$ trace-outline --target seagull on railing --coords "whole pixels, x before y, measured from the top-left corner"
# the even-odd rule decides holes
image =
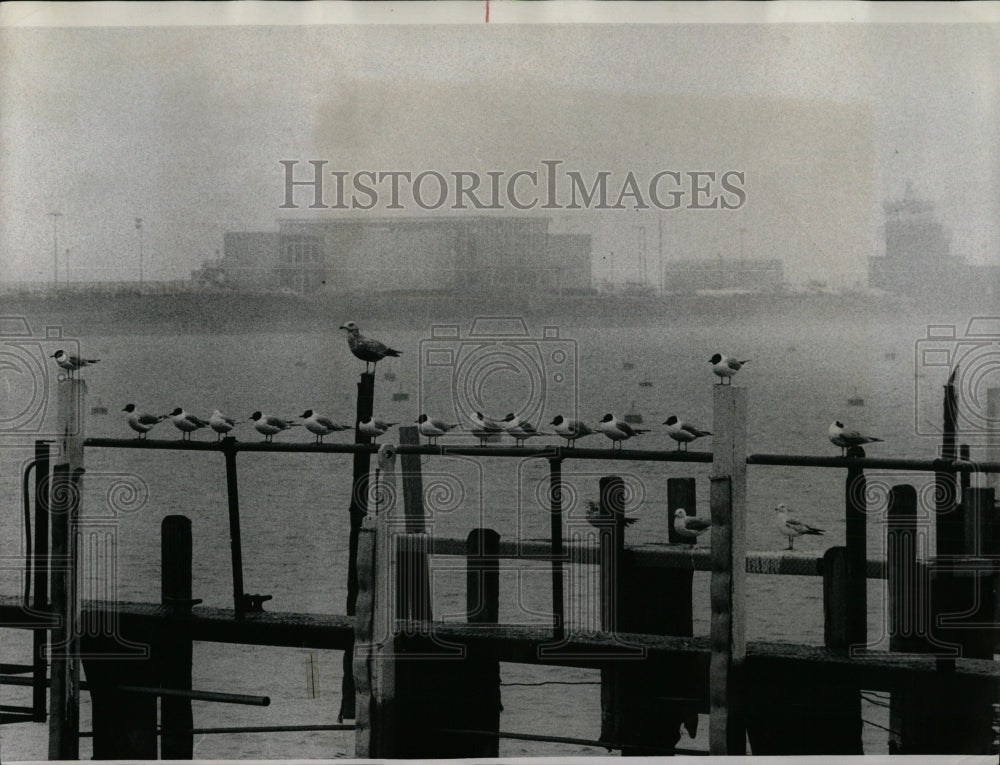
[[[190,440],[190,434],[194,431],[209,426],[209,422],[200,418],[195,415],[187,413],[180,407],[177,407],[168,415],[171,421],[177,429],[181,431],[182,435],[182,440]]]
[[[221,441],[222,437],[227,434],[239,423],[232,418],[225,415],[218,409],[215,409],[209,419],[209,425],[217,434],[217,440]]]
[[[439,437],[458,427],[457,424],[448,423],[442,420],[429,418],[426,414],[421,414],[416,422],[420,433],[429,438],[429,443],[434,444]]]
[[[726,379],[731,379],[749,360],[739,360],[716,353],[710,358],[709,363],[711,363],[713,372],[720,378],[720,384],[725,384]]]
[[[646,429],[633,428],[630,424],[616,419],[613,414],[607,413],[596,426],[596,429],[612,440],[612,448],[614,449],[616,443],[621,449],[621,442],[650,431]]]
[[[273,435],[299,425],[300,424],[292,420],[264,414],[260,411],[255,411],[250,418],[255,424],[254,426],[257,431],[265,436],[265,442],[269,443],[273,442]]]
[[[712,524],[710,520],[705,520],[695,517],[688,517],[684,509],[676,509],[674,512],[674,518],[673,525],[675,530],[680,536],[691,539],[696,539],[701,534],[710,529]]]
[[[358,431],[375,439],[384,434],[392,427],[399,423],[393,422],[389,422],[379,419],[371,417],[366,417],[359,422],[358,427]]]
[[[303,425],[307,430],[316,435],[315,443],[323,443],[324,436],[333,432],[337,432],[350,429],[349,425],[340,424],[333,421],[329,417],[322,416],[308,408],[301,416],[303,419]]]
[[[795,537],[803,535],[820,535],[824,534],[824,530],[809,525],[797,520],[788,517],[789,510],[783,502],[774,508],[776,514],[775,518],[779,531],[788,538],[789,542],[788,550],[793,550],[793,543]]]
[[[141,439],[157,424],[167,417],[164,415],[155,415],[137,412],[134,404],[130,403],[124,407],[122,411],[128,413],[127,421],[130,428],[139,434],[137,438]]]
[[[667,426],[667,435],[678,443],[678,451],[683,446],[685,451],[687,444],[699,438],[713,434],[709,431],[700,430],[680,420],[675,416],[670,416],[663,424]]]
[[[473,429],[470,432],[475,436],[479,438],[481,446],[485,445],[488,439],[492,436],[503,433],[504,429],[501,423],[476,411],[470,418],[474,425]]]
[[[72,354],[67,354],[64,350],[60,349],[49,357],[55,359],[58,366],[68,371],[68,378],[74,379],[74,372],[82,367],[98,363],[100,359],[85,359],[79,356]]]
[[[829,439],[834,445],[841,447],[843,455],[847,448],[875,442],[883,442],[882,438],[863,435],[858,430],[847,430],[842,422],[838,420],[831,424],[828,431]]]
[[[360,328],[356,322],[351,321],[339,328],[348,331],[348,346],[354,356],[366,362],[366,375],[369,371],[369,365],[374,365],[387,356],[396,357],[400,356],[401,352],[393,349],[381,342],[372,338],[368,338],[360,334]]]
[[[536,430],[534,426],[528,421],[522,420],[513,413],[508,413],[501,424],[506,433],[514,437],[516,446],[523,446],[526,439],[533,437],[547,434]]]
[[[554,428],[556,433],[567,440],[567,447],[571,447],[575,446],[575,440],[598,432],[580,420],[565,418],[561,415],[557,415],[550,423]]]

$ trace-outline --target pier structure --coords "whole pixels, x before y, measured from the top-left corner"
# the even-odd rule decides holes
[[[3,722],[48,720],[50,759],[79,759],[79,739],[92,735],[95,758],[189,759],[196,734],[303,730],[354,730],[356,756],[379,758],[491,757],[504,738],[599,746],[626,754],[746,754],[748,741],[754,755],[862,754],[861,692],[890,693],[890,754],[989,753],[995,745],[992,727],[1000,686],[996,663],[1000,529],[995,492],[1000,456],[993,436],[986,461],[974,462],[956,436],[957,395],[951,382],[945,387],[943,448],[938,459],[870,458],[859,446],[838,457],[747,453],[746,424],[748,390],[735,386],[714,387],[713,451],[621,450],[533,446],[420,445],[415,428],[401,428],[400,443],[376,445],[358,431],[354,444],[214,442],[87,438],[84,431],[85,382],[77,378],[59,382],[60,435],[55,444],[38,442],[34,462],[34,541],[27,578],[34,585],[34,598],[0,599],[0,627],[33,630],[35,651],[29,664],[4,664],[0,684],[33,686],[32,707],[0,709]],[[192,522],[178,514],[163,518],[160,602],[83,601],[78,576],[87,548],[81,544],[80,508],[87,450],[108,448],[221,452],[226,467],[233,597],[233,609],[205,607],[192,594]],[[353,457],[347,601],[344,614],[315,615],[263,610],[271,595],[244,593],[236,458],[243,452],[278,452]],[[191,701],[267,706],[269,698],[192,688],[192,643],[201,641],[342,651],[345,670],[337,725],[198,727]],[[463,539],[438,538],[426,530],[420,459],[451,456],[546,460],[549,468],[550,540],[502,539],[495,531],[477,526]],[[828,548],[821,557],[792,553],[755,553],[746,550],[747,474],[771,466],[843,471],[846,545]],[[593,668],[601,672],[601,726],[593,740],[501,729],[500,662]],[[696,514],[695,479],[673,473],[685,463],[710,463],[711,547],[698,547],[672,530],[669,546],[627,545],[623,482],[611,464],[625,461],[665,463],[668,507]],[[771,574],[823,577],[824,646],[746,640],[746,578]],[[870,559],[866,548],[869,494],[865,470],[931,472],[935,481],[936,550],[929,550],[917,524],[917,494],[910,484],[893,485],[889,496],[886,560]],[[551,571],[552,624],[529,626],[501,622],[499,569],[526,559],[547,561]],[[609,473],[600,479],[597,545],[564,538],[562,465],[568,459],[608,463]],[[567,625],[564,575],[568,565],[599,566],[600,630],[585,632]],[[430,573],[435,556],[465,558],[466,621],[434,620]],[[888,579],[890,652],[872,650],[867,624],[866,581]],[[710,571],[710,635],[692,635],[692,578],[694,571]],[[691,731],[704,713],[709,715],[709,752],[678,749],[681,724]],[[358,384],[358,421],[371,413],[375,377],[365,373]],[[79,730],[80,692],[91,693],[94,730]]]

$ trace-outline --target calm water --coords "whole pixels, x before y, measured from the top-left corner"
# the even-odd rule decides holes
[[[917,432],[933,432],[940,423],[940,394],[948,370],[923,367],[916,341],[926,336],[926,320],[844,316],[834,321],[799,315],[736,321],[701,315],[653,327],[586,327],[587,322],[558,321],[559,337],[524,344],[518,352],[491,353],[477,340],[430,342],[430,327],[405,327],[395,321],[361,326],[405,353],[378,367],[375,415],[408,424],[421,412],[454,420],[472,404],[500,417],[508,410],[529,411],[536,423],[572,413],[589,421],[635,409],[653,431],[632,444],[646,448],[674,448],[659,424],[672,413],[704,428],[712,429],[710,354],[718,350],[752,360],[736,378],[749,394],[748,448],[753,451],[836,455],[825,434],[834,418],[886,438],[867,452],[873,456],[935,457],[939,438]],[[215,407],[244,420],[254,410],[295,417],[309,407],[350,423],[361,364],[349,355],[343,337],[323,332],[86,336],[84,351],[103,360],[86,373],[90,407],[100,399],[110,414],[88,417],[88,435],[131,437],[120,408],[131,401],[144,411],[168,412],[176,405],[206,417]],[[273,594],[268,611],[344,612],[351,458],[340,455],[241,455],[239,459],[245,590]],[[195,595],[209,605],[231,607],[231,583],[223,461],[215,454],[89,449],[83,511],[93,524],[114,519],[115,591],[92,596],[151,601],[159,599],[159,525],[165,514],[182,513],[193,519]],[[441,537],[462,537],[479,524],[495,528],[504,538],[548,538],[547,465],[544,460],[427,458],[423,465],[430,530]],[[273,706],[264,709],[195,703],[195,725],[334,723],[339,701],[341,655],[321,652],[319,698],[306,696],[306,651],[197,645],[195,687],[270,695]],[[815,555],[844,541],[842,471],[759,467],[749,470],[748,549],[775,552],[786,544],[773,526],[772,507],[782,501],[798,509],[803,520],[828,530],[826,536],[801,538],[795,550]],[[708,515],[708,466],[598,462],[565,462],[567,534],[590,532],[583,514],[602,474],[622,474],[631,488],[629,543],[667,541],[666,481],[671,476],[696,476],[699,515]],[[748,638],[822,644],[822,589],[819,577],[750,577]],[[599,731],[599,685],[505,687],[503,729],[597,738]],[[196,757],[326,757],[353,753],[352,733],[204,736]],[[506,568],[501,579],[501,621],[548,624],[549,571]],[[0,495],[5,498],[0,553],[7,559],[21,554],[19,473],[29,449],[3,449]],[[433,578],[436,618],[462,618],[464,576],[457,560],[438,559]],[[869,522],[869,558],[884,555],[883,492],[893,482],[925,483],[923,477],[870,472],[873,496]],[[44,756],[44,726],[0,727],[5,755],[16,760]],[[569,616],[579,626],[595,625],[593,604],[580,594],[596,589],[593,570],[570,571]],[[597,673],[580,670],[505,666],[504,682],[551,680],[597,683]],[[502,742],[501,754],[601,754],[604,750]],[[708,633],[708,574],[695,576],[695,634]],[[884,630],[882,582],[869,586],[869,634],[878,641]],[[5,632],[0,659],[24,661],[28,643]],[[0,572],[0,593],[14,596],[22,584],[10,565]],[[865,725],[868,752],[885,752],[885,732]],[[300,427],[276,437],[279,442],[312,440]],[[22,690],[3,687],[4,703],[24,703]],[[246,423],[235,430],[240,439],[261,440]],[[163,422],[152,436],[175,438],[174,426]],[[431,365],[437,351],[452,348],[451,362]],[[696,741],[679,745],[706,747],[707,719]],[[857,391],[866,405],[848,408],[847,399]],[[605,446],[605,438],[597,434],[580,445]],[[89,697],[84,695],[84,729],[89,729]],[[393,402],[392,393],[408,391],[409,402]],[[875,722],[884,718],[875,706],[864,715]],[[326,440],[351,440],[348,432]]]

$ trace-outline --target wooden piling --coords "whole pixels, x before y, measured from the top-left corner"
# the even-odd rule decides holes
[[[847,616],[849,651],[863,651],[867,645],[867,480],[861,467],[849,467],[845,481],[845,539],[847,551],[847,597],[848,611]],[[847,457],[863,458],[866,452],[859,446],[847,449]]]
[[[746,754],[746,727],[744,681],[744,665],[746,653],[745,623],[746,529],[746,426],[747,404],[746,390],[735,386],[715,385],[713,404],[714,443],[710,495],[712,529],[711,534],[711,634],[709,747],[712,755],[734,756]]]
[[[551,574],[551,581],[553,616],[553,635],[556,642],[561,641],[565,636],[564,573],[563,529],[561,459],[550,459],[549,463],[550,469],[550,526],[552,547]]]
[[[246,601],[244,589],[238,479],[236,463],[236,438],[228,436],[221,441],[225,462],[231,558],[232,585],[234,608],[234,613],[237,619],[242,618],[246,608]]]
[[[161,525],[161,602],[170,618],[156,647],[161,686],[166,688],[189,692],[192,688],[192,642],[189,623],[191,609],[195,602],[192,598],[192,539],[190,518],[172,514],[163,519]],[[193,718],[190,698],[164,696],[161,700],[161,758],[170,760],[179,759],[193,759]]]
[[[410,533],[417,533],[425,531],[425,512],[423,500],[423,487],[421,461],[421,454],[401,454],[400,463],[402,475],[402,486],[406,524],[406,531]],[[399,444],[404,445],[420,445],[419,429],[415,426],[401,426],[399,430]]]
[[[606,519],[599,528],[599,576],[600,624],[602,632],[616,634],[620,631],[619,617],[622,600],[622,586],[621,565],[625,556],[624,545],[624,507],[625,485],[621,476],[603,476],[599,482],[600,518]],[[606,667],[601,669],[601,730],[600,741],[621,741],[622,687],[621,676],[618,668]]]
[[[358,594],[358,546],[362,523],[367,511],[367,505],[370,469],[370,453],[358,451],[353,455],[353,472],[349,512],[350,520],[346,615],[355,616]],[[359,426],[361,421],[373,415],[374,401],[374,373],[363,373],[360,377],[357,388],[355,444],[371,444],[371,438],[360,431]],[[350,651],[345,651],[343,661],[342,696],[338,722],[355,717],[353,659]]]
[[[988,388],[987,393],[987,428],[986,461],[996,462],[1000,463],[1000,388]],[[1000,496],[1000,473],[986,474],[986,485],[993,488],[996,495]]]
[[[34,548],[31,552],[33,564],[33,608],[37,611],[46,611],[49,605],[49,571],[51,564],[49,557],[49,493],[51,485],[50,468],[50,449],[48,441],[36,440],[34,459],[35,466],[34,487],[35,508],[34,527]],[[49,633],[47,629],[36,629],[33,633],[33,655],[32,718],[34,722],[44,722],[46,718],[47,674],[48,670],[47,655]]]
[[[961,511],[958,478],[954,473],[939,471],[935,473],[936,537],[936,556],[954,556],[963,554],[964,524]],[[958,457],[956,430],[958,403],[953,373],[944,387],[943,402],[943,418],[941,459],[950,461]]]

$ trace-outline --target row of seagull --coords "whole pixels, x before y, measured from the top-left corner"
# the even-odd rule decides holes
[[[794,550],[794,538],[806,535],[823,535],[825,530],[812,526],[790,516],[791,511],[786,504],[782,503],[774,508],[776,525],[780,533],[789,539],[787,550]],[[711,529],[712,521],[687,515],[685,509],[679,508],[672,512],[674,530],[682,538],[696,540],[702,534]],[[590,501],[586,519],[595,527],[602,528],[614,521],[614,511],[602,508],[596,501]],[[638,518],[622,516],[623,526],[629,526],[636,522]]]
[[[122,411],[126,412],[129,427],[138,434],[140,439],[145,437],[151,429],[164,420],[168,420],[180,431],[184,440],[190,440],[190,434],[204,428],[209,428],[217,433],[219,440],[244,421],[235,419],[216,409],[207,420],[178,407],[168,414],[156,415],[138,411],[133,403],[125,405]],[[324,436],[337,431],[352,430],[354,426],[337,423],[326,417],[319,415],[311,409],[304,411],[301,424],[292,418],[279,417],[256,411],[250,415],[249,420],[254,423],[254,428],[265,437],[265,441],[270,442],[275,434],[301,425],[316,436],[317,442],[321,442]]]

